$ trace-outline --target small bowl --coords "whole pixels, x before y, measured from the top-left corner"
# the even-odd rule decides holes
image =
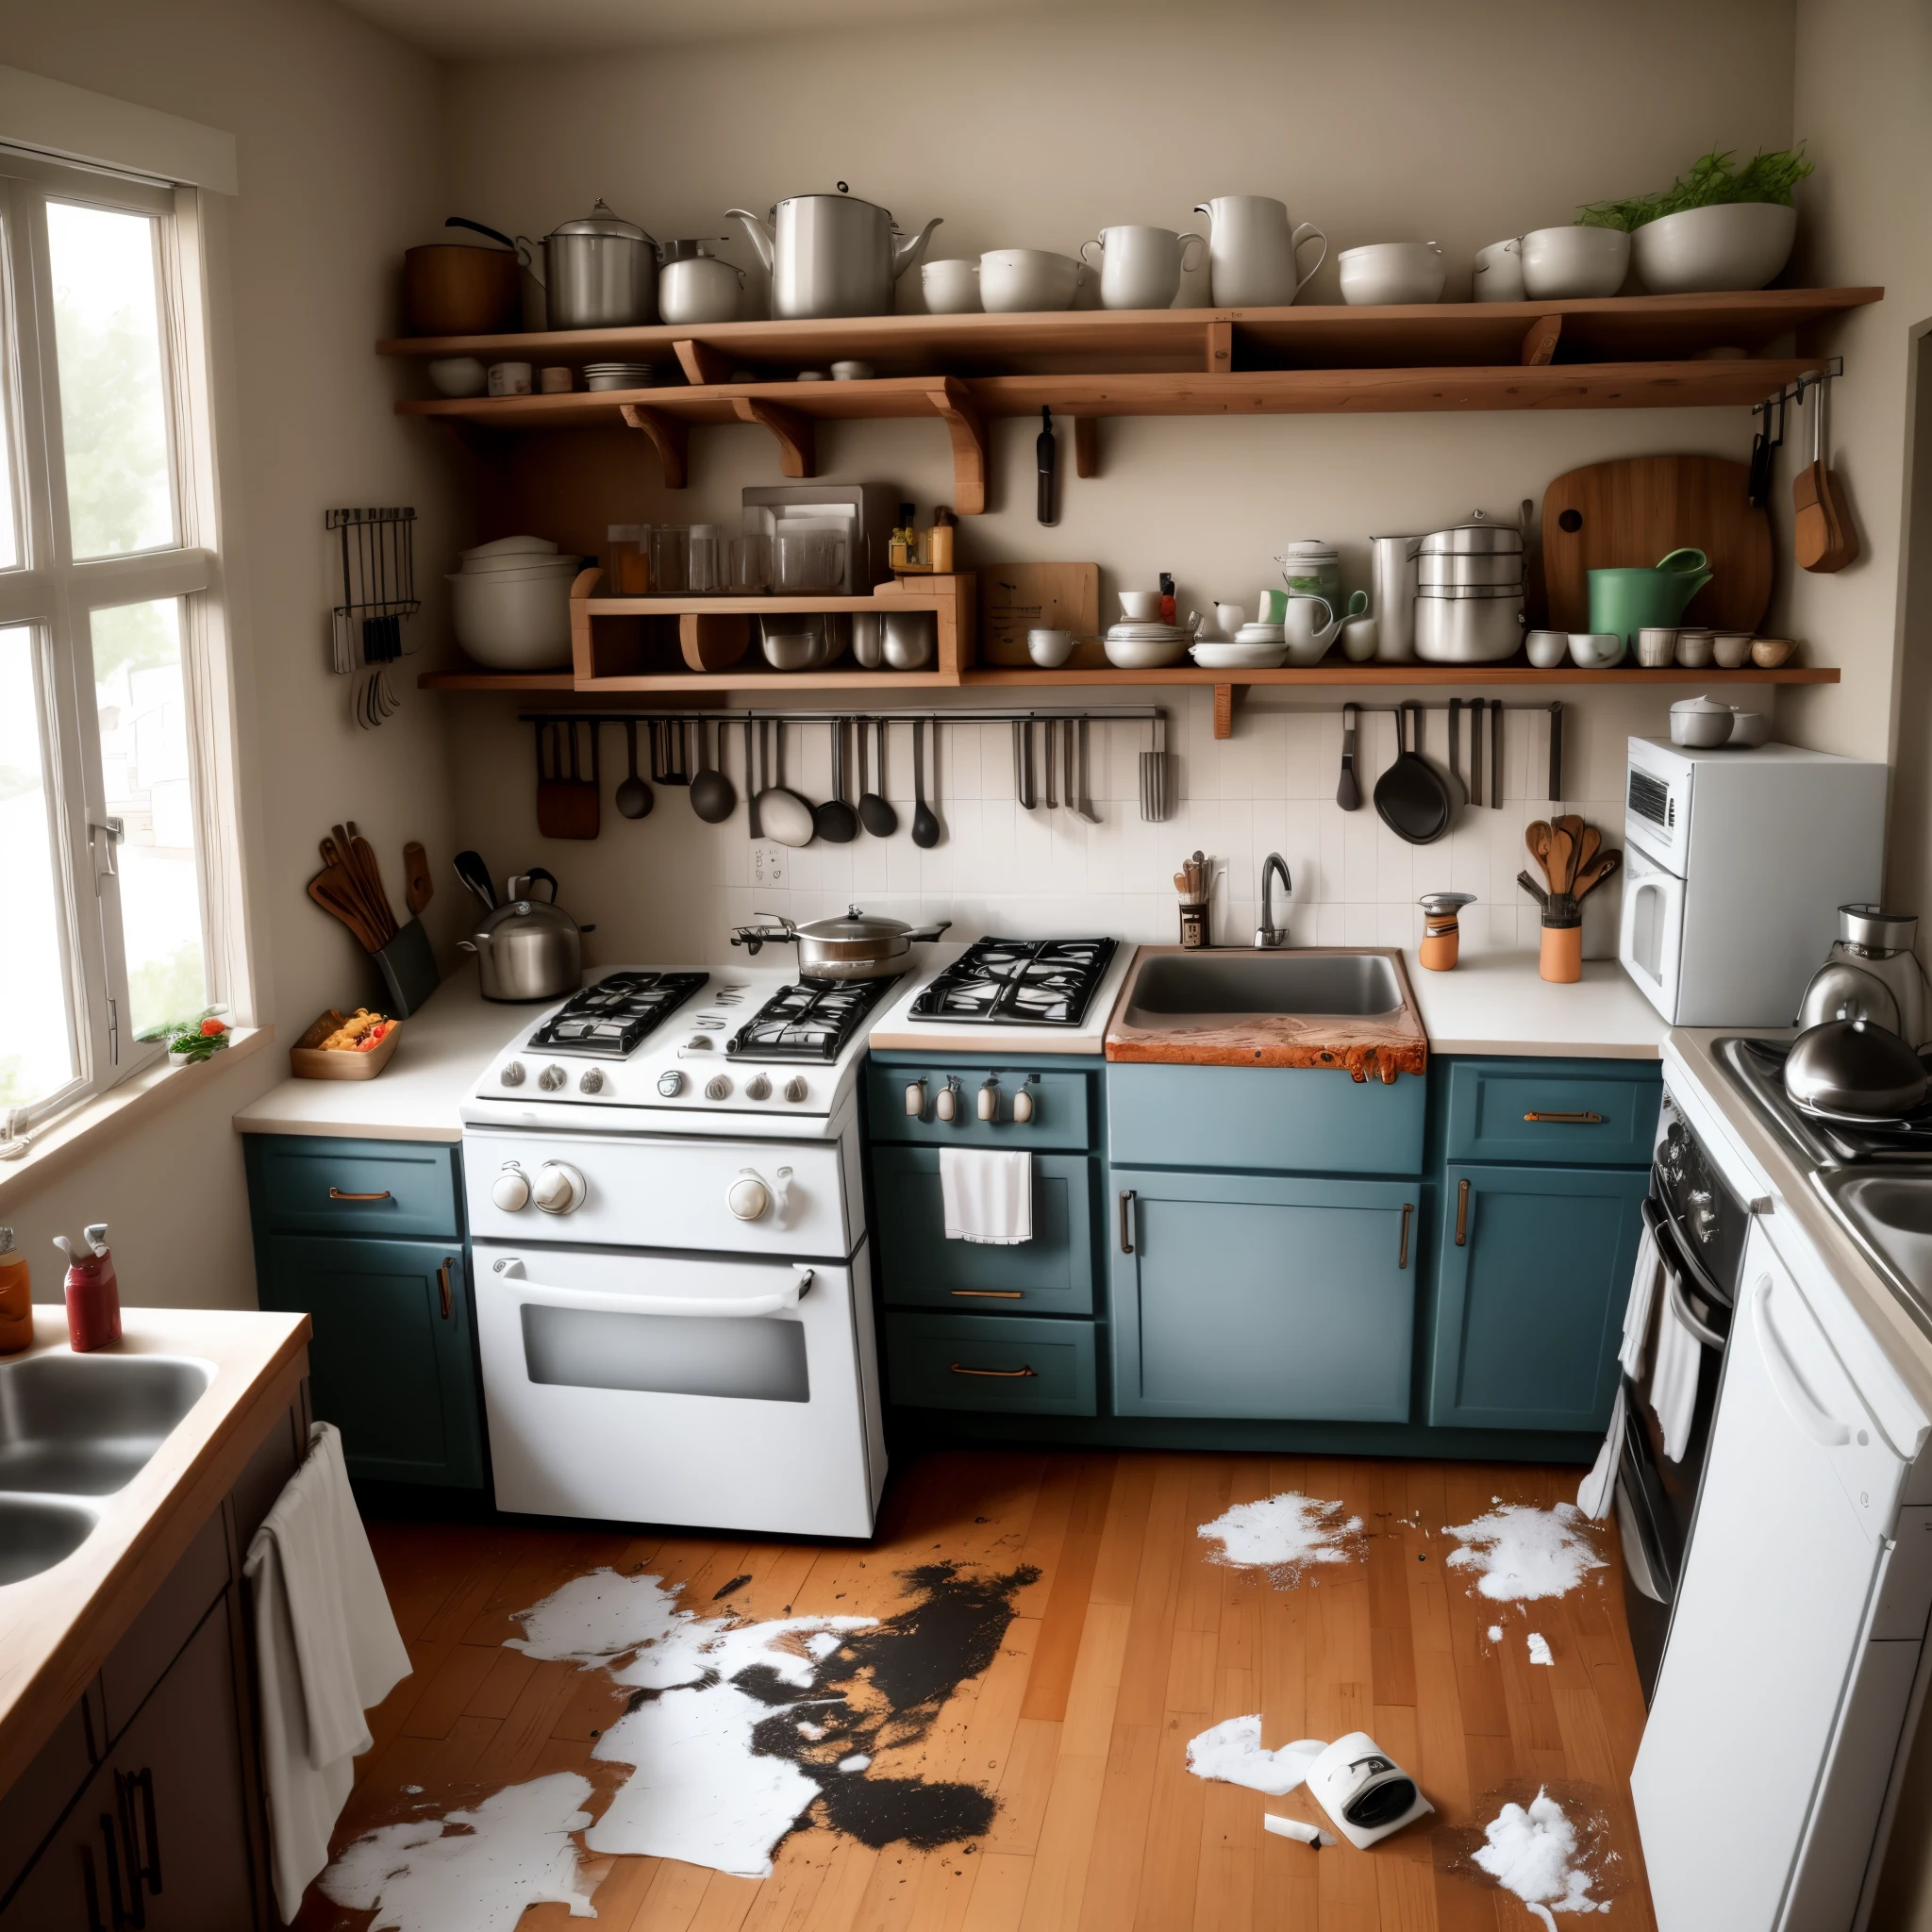
[[[1719,667],[1730,670],[1741,668],[1750,658],[1752,646],[1751,634],[1715,633],[1711,640],[1714,660]]]
[[[1373,661],[1377,654],[1379,639],[1378,619],[1371,614],[1358,614],[1344,621],[1341,631],[1341,644],[1344,657],[1349,662],[1361,663]]]
[[[1729,741],[1737,715],[1730,707],[1706,696],[1673,704],[1670,713],[1670,736],[1674,743],[1686,748],[1714,749]]]
[[[1680,630],[1677,635],[1675,656],[1676,663],[1683,668],[1697,669],[1708,668],[1714,658],[1714,634],[1707,630]]]
[[[835,381],[868,380],[874,378],[875,372],[874,366],[869,361],[861,359],[844,359],[832,362],[830,366],[831,378]]]
[[[1105,651],[1110,664],[1122,669],[1145,670],[1164,668],[1180,662],[1189,650],[1191,640],[1184,634],[1171,639],[1144,639],[1108,637],[1105,642]]]
[[[1754,748],[1767,742],[1771,735],[1771,719],[1762,713],[1734,709],[1732,725],[1727,743],[1738,748]]]
[[[882,625],[882,647],[886,667],[895,671],[914,671],[924,669],[932,659],[936,652],[937,615],[931,610],[886,611]]]
[[[1124,591],[1117,593],[1123,619],[1129,622],[1147,623],[1159,622],[1162,592],[1157,591]]]
[[[1570,653],[1574,663],[1581,668],[1590,669],[1610,668],[1621,661],[1625,652],[1625,641],[1620,633],[1573,633],[1568,636]]]
[[[1670,666],[1674,662],[1678,634],[1674,628],[1644,627],[1637,633],[1637,658],[1641,668],[1658,669]]]
[[[1759,637],[1753,641],[1750,652],[1752,661],[1759,668],[1767,670],[1778,669],[1793,658],[1797,648],[1796,641],[1790,639]]]
[[[1073,652],[1074,640],[1071,631],[1047,628],[1037,628],[1028,631],[1026,640],[1028,654],[1033,663],[1041,668],[1056,669],[1065,664]]]
[[[480,359],[471,357],[432,359],[427,365],[427,374],[432,386],[443,396],[454,398],[468,398],[484,395],[488,383],[488,371]]]
[[[779,633],[764,630],[761,639],[761,649],[766,661],[774,669],[787,673],[799,672],[811,668],[820,661],[820,638],[815,632]]]
[[[1563,663],[1569,652],[1569,640],[1567,634],[1549,630],[1536,630],[1528,633],[1525,641],[1525,649],[1529,663],[1535,668],[1546,670],[1557,668]]]

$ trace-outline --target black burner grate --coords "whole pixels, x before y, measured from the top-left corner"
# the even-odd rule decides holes
[[[834,1061],[895,980],[887,977],[856,981],[804,980],[781,988],[726,1043],[726,1056],[732,1060]]]
[[[574,1056],[617,1059],[628,1057],[652,1031],[707,983],[709,974],[700,972],[631,971],[615,973],[576,993],[531,1036],[527,1047]]]
[[[982,938],[941,972],[916,996],[908,1012],[914,1019],[958,1024],[1079,1026],[1115,953],[1117,941],[1110,938],[1066,941],[1027,941]]]

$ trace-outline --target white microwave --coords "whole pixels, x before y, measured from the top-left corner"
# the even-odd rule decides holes
[[[1792,1024],[1805,986],[1836,938],[1838,906],[1880,898],[1887,767],[1774,742],[1749,750],[1690,750],[1658,739],[1630,738],[1625,791],[1625,870],[1618,956],[1626,972],[1669,1023],[1693,1026],[1786,1027]]]

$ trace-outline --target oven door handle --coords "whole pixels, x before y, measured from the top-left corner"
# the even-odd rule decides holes
[[[1702,1262],[1691,1253],[1673,1220],[1653,1196],[1646,1196],[1641,1206],[1645,1223],[1668,1257],[1674,1257],[1678,1265],[1678,1272],[1689,1275],[1699,1292],[1707,1300],[1726,1308],[1735,1307],[1734,1298],[1721,1288]]]
[[[795,1310],[816,1276],[812,1268],[799,1266],[788,1287],[766,1295],[724,1299],[665,1295],[612,1293],[562,1288],[527,1279],[522,1259],[510,1256],[492,1263],[492,1274],[515,1283],[519,1301],[588,1310],[684,1317],[760,1318]]]

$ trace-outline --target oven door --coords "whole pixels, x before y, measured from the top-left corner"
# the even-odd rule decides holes
[[[865,1248],[841,1265],[475,1241],[473,1274],[496,1502],[505,1511],[809,1536],[870,1537],[884,1469]]]

